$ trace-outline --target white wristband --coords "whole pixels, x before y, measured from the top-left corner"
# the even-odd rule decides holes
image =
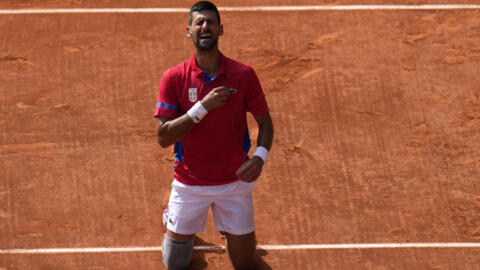
[[[198,102],[193,105],[187,112],[187,113],[190,117],[195,123],[199,123],[201,120],[201,119],[205,117],[205,116],[208,112],[203,106],[199,100]]]
[[[258,146],[255,151],[253,155],[253,156],[257,156],[261,158],[264,162],[264,164],[267,160],[268,154],[269,151],[266,148],[262,146]]]

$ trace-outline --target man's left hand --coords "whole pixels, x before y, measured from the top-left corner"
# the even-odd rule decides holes
[[[264,164],[263,160],[261,158],[257,156],[253,156],[252,158],[248,160],[238,169],[236,173],[238,177],[242,180],[246,182],[252,182],[256,180],[260,175]]]

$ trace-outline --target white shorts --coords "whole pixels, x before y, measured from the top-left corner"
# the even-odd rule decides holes
[[[205,231],[206,223],[209,208],[211,205],[215,224],[217,230],[226,232],[237,235],[247,234],[254,231],[254,221],[252,191],[254,184],[246,182],[240,180],[229,184],[213,186],[190,186],[174,180],[172,184],[172,188],[168,206],[167,229],[173,232],[187,235]]]

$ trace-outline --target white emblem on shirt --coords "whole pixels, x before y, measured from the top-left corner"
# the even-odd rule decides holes
[[[188,91],[189,96],[189,100],[192,102],[196,102],[197,100],[197,88],[189,88]]]

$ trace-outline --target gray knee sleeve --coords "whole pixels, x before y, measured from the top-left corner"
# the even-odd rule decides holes
[[[162,252],[163,262],[169,270],[175,270],[186,269],[188,266],[192,256],[194,243],[194,239],[186,240],[177,240],[170,237],[165,234],[164,239],[162,245]]]

